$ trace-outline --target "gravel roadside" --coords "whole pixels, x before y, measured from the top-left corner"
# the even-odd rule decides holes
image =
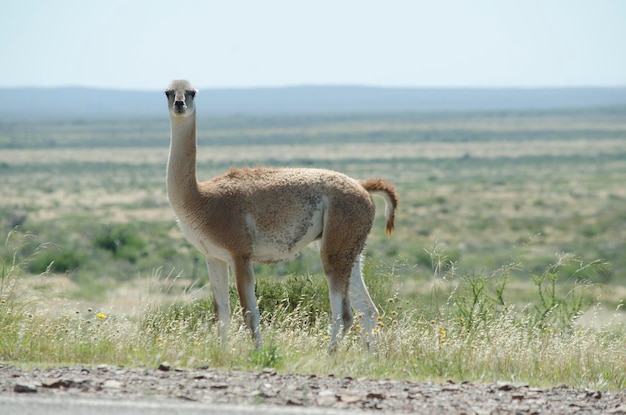
[[[439,414],[444,413],[469,414],[626,414],[626,389],[617,393],[568,388],[563,386],[546,389],[534,388],[525,384],[505,383],[485,384],[448,382],[441,384],[388,380],[379,380],[281,374],[272,369],[266,369],[260,372],[223,371],[206,368],[187,370],[173,369],[165,362],[159,369],[123,368],[100,366],[93,368],[65,367],[25,370],[9,365],[0,364],[0,394],[35,394],[43,396],[60,395],[71,397],[109,399],[150,399],[170,402],[180,400],[207,403],[245,404],[271,406],[289,405],[393,413]]]

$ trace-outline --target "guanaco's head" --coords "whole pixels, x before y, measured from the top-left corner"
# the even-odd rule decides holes
[[[173,80],[165,91],[168,101],[168,106],[171,117],[186,117],[191,115],[195,112],[194,98],[197,91],[187,80]]]

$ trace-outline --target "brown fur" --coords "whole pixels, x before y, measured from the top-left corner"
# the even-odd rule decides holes
[[[381,179],[358,181],[340,173],[328,170],[304,168],[234,168],[215,178],[199,183],[196,179],[196,122],[194,102],[195,91],[187,81],[174,81],[166,93],[168,98],[172,131],[167,177],[168,197],[185,236],[206,256],[219,326],[220,340],[225,340],[230,312],[228,300],[228,266],[233,270],[245,321],[252,334],[257,347],[261,346],[258,309],[254,292],[254,277],[252,262],[276,262],[292,259],[307,245],[314,241],[319,241],[321,262],[329,285],[333,318],[330,351],[336,350],[340,326],[345,333],[352,323],[352,312],[349,296],[354,298],[356,308],[367,316],[366,343],[371,336],[378,313],[363,282],[360,267],[360,256],[374,220],[375,207],[370,194],[381,194],[386,202],[386,231],[389,236],[394,230],[395,211],[399,199],[392,184]]]

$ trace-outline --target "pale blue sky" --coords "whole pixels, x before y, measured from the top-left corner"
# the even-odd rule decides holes
[[[129,89],[163,89],[172,78],[187,78],[200,87],[232,87],[337,84],[426,87],[451,87],[626,86],[626,0],[319,0],[311,1],[283,0],[217,0],[195,1],[129,0],[20,0],[1,3],[0,8],[0,86],[84,86]]]

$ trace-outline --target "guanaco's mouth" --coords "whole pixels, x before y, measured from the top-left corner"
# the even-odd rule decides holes
[[[170,111],[172,115],[179,117],[184,117],[190,114],[189,108],[185,105],[186,106],[174,106],[170,107]]]

